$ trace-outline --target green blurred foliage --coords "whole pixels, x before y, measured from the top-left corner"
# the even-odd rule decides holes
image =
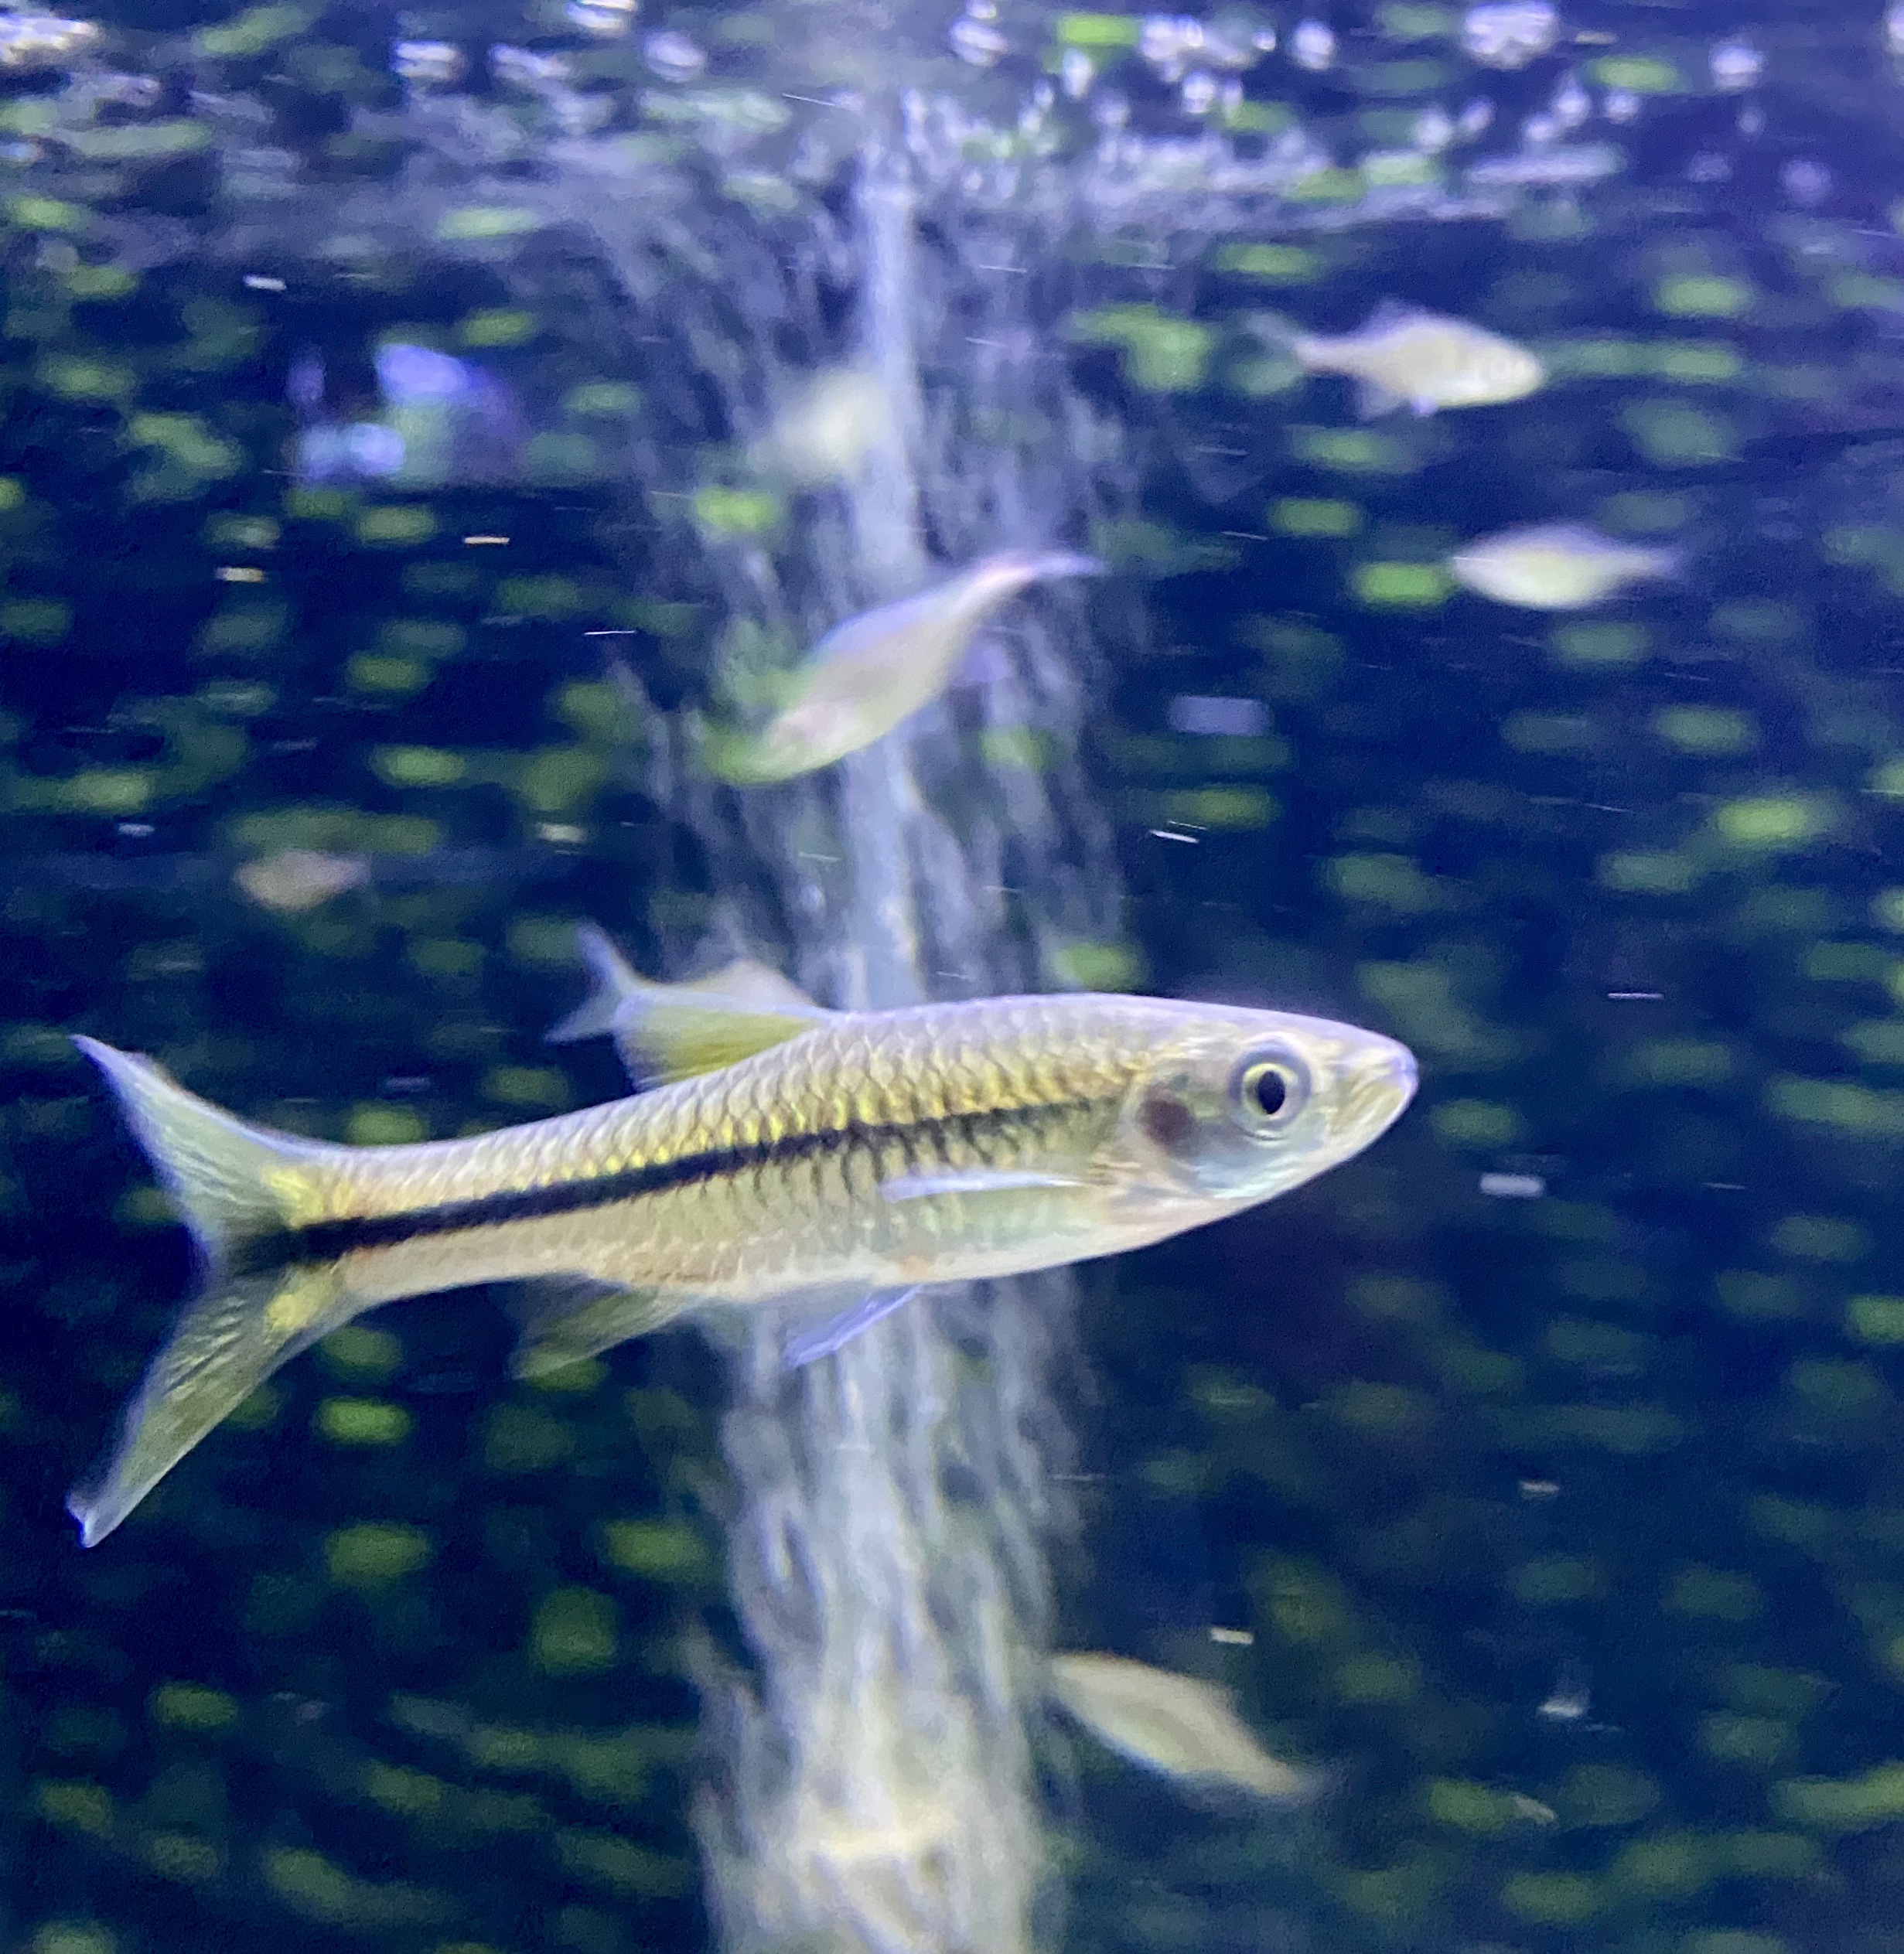
[[[1485,260],[1377,220],[1449,165],[1401,150],[1418,114],[1500,79],[1458,66],[1459,9],[1377,9],[1324,82],[1351,107],[1274,218],[1080,234],[1042,349],[1162,431],[1132,506],[1102,514],[1097,539],[1146,589],[1158,624],[1093,729],[1106,803],[1122,825],[1128,940],[1053,943],[1051,981],[1090,987],[1200,986],[1370,1019],[1417,1047],[1425,1084],[1418,1112],[1384,1146],[1267,1213],[1088,1277],[1087,1350],[1104,1396],[1066,1639],[1213,1660],[1203,1612],[1253,1638],[1219,1652],[1274,1746],[1345,1775],[1298,1821],[1187,1808],[1124,1766],[1083,1767],[1083,1818],[1057,1849],[1074,1871],[1068,1945],[1172,1953],[1282,1943],[1282,1913],[1315,1924],[1288,1945],[1780,1954],[1887,1932],[1904,1887],[1904,1301],[1889,1293],[1904,1137],[1903,725],[1863,648],[1884,643],[1904,588],[1904,506],[1885,467],[1755,446],[1790,408],[1855,429],[1889,400],[1875,325],[1894,287],[1797,207],[1744,237],[1681,180],[1529,198]],[[694,851],[643,790],[657,736],[581,634],[612,626],[670,701],[698,699],[739,643],[719,584],[683,567],[691,532],[709,553],[793,558],[810,513],[739,475],[732,447],[691,419],[668,361],[599,331],[602,312],[572,301],[540,186],[503,176],[443,192],[401,250],[313,227],[311,260],[366,336],[432,305],[441,341],[540,373],[563,425],[544,428],[508,490],[372,494],[285,476],[278,315],[223,263],[115,261],[111,224],[146,203],[193,212],[215,148],[210,121],[85,114],[38,84],[10,95],[7,130],[40,154],[7,203],[5,367],[20,424],[36,431],[0,481],[9,982],[0,1215],[23,1332],[1,1415],[7,1737],[19,1763],[6,1807],[29,1867],[8,1935],[33,1954],[350,1943],[437,1954],[694,1945],[688,1625],[719,1620],[716,1384],[681,1338],[513,1389],[479,1298],[422,1304],[328,1340],[257,1395],[107,1546],[83,1560],[55,1524],[59,1495],[155,1342],[185,1272],[168,1209],[60,1038],[67,1026],[152,1051],[201,1090],[279,1124],[360,1144],[394,1144],[534,1116],[619,1090],[607,1063],[551,1066],[541,1028],[575,1000],[572,919],[590,912],[653,949],[711,912]],[[1421,278],[1469,314],[1538,343],[1554,376],[1542,394],[1486,414],[1352,425],[1290,363],[1265,356],[1247,309],[1270,287],[1346,319]],[[366,129],[400,97],[378,46],[292,5],[139,27],[113,53],[129,64],[164,40],[196,88],[257,106],[251,149],[281,142],[318,172],[330,210],[398,165]],[[722,171],[722,222],[771,223],[805,196],[773,148],[800,99],[772,63],[797,36],[752,9],[694,23],[750,78],[664,88],[625,49],[587,50],[626,116],[629,166],[660,165],[691,139]],[[1420,530],[1588,517],[1686,544],[1691,565],[1629,612],[1530,627],[1463,618]],[[1187,1502],[1216,1564],[1209,1605],[1173,1583],[1192,1652],[1118,1615],[1120,1505]],[[1708,51],[1634,8],[1588,80],[1648,99],[1716,96]],[[364,884],[295,915],[267,913],[233,888],[239,859],[307,849],[369,859]],[[1108,68],[1137,60],[1135,16],[1052,12],[1048,39]],[[1304,124],[1254,73],[1205,126],[1266,145]],[[1180,691],[1244,695],[1268,709],[1259,734],[1166,730]],[[632,541],[628,503],[603,485],[684,451],[694,471],[645,512],[664,538]],[[974,749],[1001,778],[1052,763],[1037,726],[991,727]],[[1190,501],[1174,474],[1239,463],[1236,495]],[[1799,507],[1762,530],[1759,469]],[[493,31],[527,40],[566,32],[553,11]],[[1036,153],[1010,114],[991,160]]]

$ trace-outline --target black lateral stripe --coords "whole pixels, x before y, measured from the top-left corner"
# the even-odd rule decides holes
[[[385,1215],[321,1223],[253,1239],[231,1273],[248,1274],[297,1263],[321,1263],[358,1251],[476,1229],[589,1210],[776,1165],[811,1158],[839,1147],[873,1148],[899,1143],[914,1160],[924,1143],[970,1142],[986,1124],[999,1120],[1037,1122],[1088,1110],[1095,1102],[1083,1099],[895,1125],[860,1125],[794,1134],[750,1146],[711,1149],[629,1169]]]

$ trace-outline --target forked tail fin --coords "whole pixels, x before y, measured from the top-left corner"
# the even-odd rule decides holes
[[[333,1267],[299,1263],[270,1249],[299,1223],[320,1219],[326,1161],[346,1151],[251,1125],[186,1092],[150,1061],[81,1036],[74,1041],[106,1076],[133,1131],[190,1229],[202,1263],[201,1292],[186,1308],[124,1413],[114,1446],[101,1468],[71,1492],[67,1503],[88,1547],[111,1533],[170,1468],[267,1376],[350,1314],[343,1286]]]

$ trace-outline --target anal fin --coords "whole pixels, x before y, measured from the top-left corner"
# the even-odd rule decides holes
[[[1355,391],[1355,407],[1358,418],[1365,421],[1380,418],[1392,414],[1404,404],[1404,397],[1376,380],[1365,378],[1358,380]]]
[[[510,1306],[522,1330],[510,1361],[511,1373],[520,1378],[534,1378],[595,1356],[619,1343],[666,1328],[705,1300],[690,1293],[665,1288],[635,1289],[584,1277],[544,1277],[517,1286],[518,1299]]]

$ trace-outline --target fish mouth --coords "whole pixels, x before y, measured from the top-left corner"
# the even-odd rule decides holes
[[[1397,1042],[1370,1033],[1367,1044],[1352,1062],[1353,1083],[1349,1093],[1346,1126],[1369,1142],[1387,1130],[1399,1117],[1414,1097],[1418,1085],[1418,1067],[1412,1052]]]

